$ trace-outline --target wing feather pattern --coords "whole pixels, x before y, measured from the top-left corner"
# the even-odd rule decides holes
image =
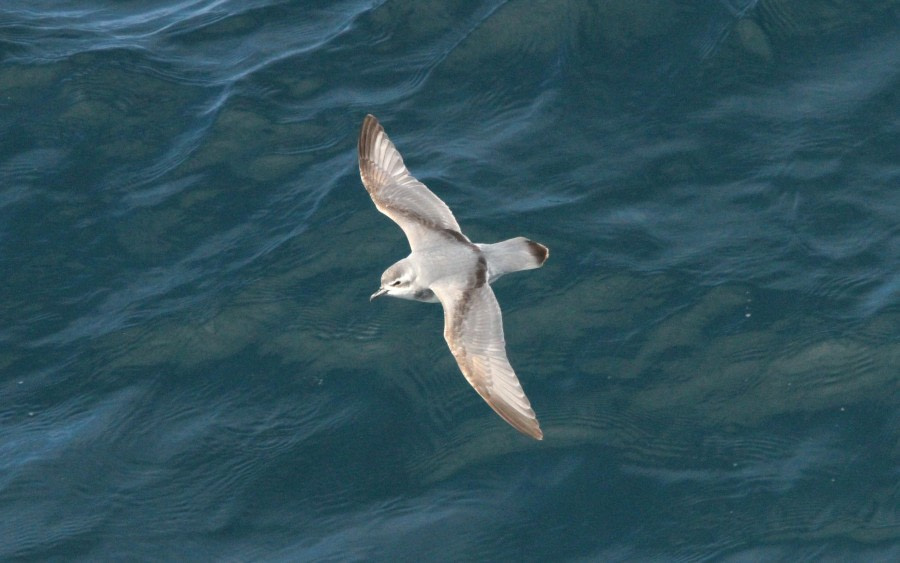
[[[436,284],[431,288],[442,303],[445,316],[444,337],[466,379],[496,413],[519,431],[538,440],[543,438],[539,423],[533,410],[506,355],[500,307],[489,285],[485,283],[476,287],[459,288]]]
[[[363,122],[358,145],[360,176],[377,209],[397,223],[405,233],[413,251],[444,242],[447,236],[468,242],[448,206],[424,185],[411,175],[405,166],[402,157],[386,134],[383,128],[374,116],[368,114]]]

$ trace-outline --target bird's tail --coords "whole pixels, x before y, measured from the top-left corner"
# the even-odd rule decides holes
[[[494,281],[502,275],[513,272],[537,268],[543,265],[549,255],[549,249],[543,245],[522,237],[518,237],[493,244],[478,244],[486,259],[490,281]]]

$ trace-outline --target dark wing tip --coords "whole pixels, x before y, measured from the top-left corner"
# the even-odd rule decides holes
[[[358,142],[358,150],[360,161],[368,159],[371,149],[379,133],[384,131],[377,118],[370,114],[367,114],[363,121]]]
[[[529,250],[530,252],[538,262],[538,266],[542,266],[549,256],[549,248],[539,243],[529,240],[528,243]]]
[[[525,417],[519,412],[498,401],[494,401],[488,400],[487,403],[496,413],[515,429],[521,433],[539,441],[543,439],[543,434],[538,421],[536,417],[532,418]]]

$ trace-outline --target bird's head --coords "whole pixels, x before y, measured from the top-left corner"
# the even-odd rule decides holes
[[[400,298],[415,300],[415,295],[419,289],[414,282],[416,277],[415,271],[411,266],[406,259],[396,263],[387,269],[381,276],[381,287],[370,297],[370,301],[374,300],[385,295]]]

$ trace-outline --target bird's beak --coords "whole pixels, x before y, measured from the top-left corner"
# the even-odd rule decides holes
[[[370,298],[370,302],[386,294],[387,294],[388,290],[384,287],[380,287],[379,290],[372,294]]]

